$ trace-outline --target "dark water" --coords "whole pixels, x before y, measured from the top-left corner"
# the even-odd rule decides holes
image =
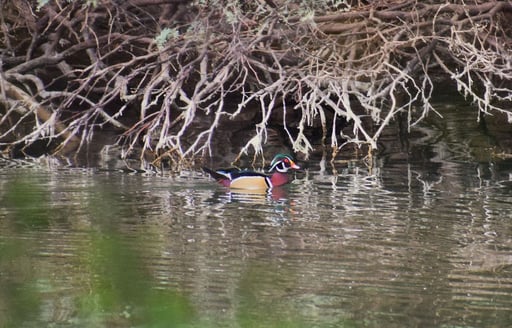
[[[0,172],[0,327],[456,327],[509,327],[512,322],[512,163],[504,160],[493,160],[489,150],[493,139],[477,128],[476,118],[463,114],[417,129],[424,137],[416,138],[405,153],[393,149],[369,167],[362,162],[308,163],[308,168],[297,175],[293,183],[269,195],[229,193],[198,172],[184,172],[180,176],[130,174],[89,169],[61,169],[44,160],[29,167],[10,167],[7,161]],[[448,125],[449,120],[459,121],[457,127]]]

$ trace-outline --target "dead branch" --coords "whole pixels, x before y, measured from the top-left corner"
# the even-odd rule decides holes
[[[268,139],[269,125],[280,125],[294,151],[310,154],[316,146],[308,131],[320,128],[324,146],[332,148],[334,154],[346,144],[365,145],[375,150],[383,130],[400,113],[407,113],[409,127],[415,124],[435,110],[430,103],[438,81],[452,81],[455,92],[459,92],[475,103],[482,113],[504,113],[512,121],[510,110],[512,87],[511,27],[512,5],[511,1],[439,1],[387,0],[338,2],[335,7],[330,1],[307,2],[282,0],[245,2],[232,0],[184,1],[129,0],[118,6],[114,1],[103,1],[94,6],[86,2],[53,0],[38,9],[28,1],[3,1],[0,15],[0,59],[2,78],[1,90],[3,109],[1,121],[11,125],[0,131],[0,146],[33,142],[39,138],[57,139],[80,146],[86,143],[97,129],[109,126],[117,129],[126,155],[141,148],[141,154],[151,150],[160,159],[168,158],[177,164],[215,152],[215,134],[225,126],[253,132],[240,148],[239,156],[250,151],[261,154]],[[20,132],[21,123],[29,123],[31,117],[36,128],[29,132]],[[247,126],[239,125],[248,115],[254,120]],[[16,141],[6,138],[16,131]],[[230,105],[229,98],[236,98],[236,106]]]

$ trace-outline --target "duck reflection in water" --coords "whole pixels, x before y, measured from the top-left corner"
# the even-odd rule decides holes
[[[252,203],[259,204],[266,204],[269,200],[274,201],[286,200],[288,197],[287,190],[282,187],[275,187],[270,189],[230,189],[227,195],[231,201],[239,201]]]

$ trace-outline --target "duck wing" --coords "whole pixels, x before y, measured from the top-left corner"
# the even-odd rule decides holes
[[[216,180],[234,180],[243,177],[261,177],[265,178],[268,177],[266,174],[258,172],[247,170],[242,170],[237,168],[233,168],[214,170],[210,169],[206,167],[201,168]]]
[[[206,167],[202,167],[203,171],[207,173],[213,178],[216,180],[231,180],[231,176],[230,173],[225,170],[213,170]]]
[[[237,170],[239,171],[234,171],[230,172],[230,175],[232,180],[243,177],[260,177],[265,178],[269,177],[265,174],[260,172],[251,171],[247,170]]]

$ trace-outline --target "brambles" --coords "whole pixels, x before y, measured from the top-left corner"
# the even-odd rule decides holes
[[[141,154],[151,152],[154,159],[167,158],[177,164],[213,153],[215,133],[220,126],[234,124],[249,111],[254,111],[251,136],[239,151],[261,153],[268,136],[268,126],[280,117],[279,123],[294,151],[308,154],[315,148],[307,129],[322,129],[324,146],[335,154],[346,144],[365,145],[374,150],[384,128],[400,113],[405,114],[409,128],[434,110],[431,101],[438,82],[446,82],[476,104],[479,111],[504,113],[511,120],[510,106],[512,91],[512,33],[509,21],[512,15],[512,3],[505,1],[425,1],[333,1],[307,2],[284,0],[242,2],[233,0],[195,1],[176,0],[172,1],[132,0],[119,4],[115,2],[49,1],[36,6],[29,2],[3,1],[1,14],[2,30],[1,77],[2,107],[0,143],[3,147],[20,147],[42,139],[54,142],[53,149],[72,154],[88,143],[97,129],[115,129],[126,155],[141,148]],[[236,98],[237,108],[230,108],[226,100]],[[340,129],[340,125],[349,123],[351,129]]]

